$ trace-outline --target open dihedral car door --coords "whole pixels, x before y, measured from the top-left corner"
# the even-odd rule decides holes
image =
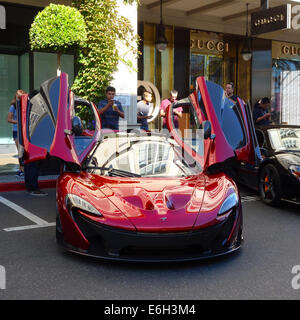
[[[189,103],[186,112],[188,115],[186,121],[190,123],[189,128],[195,126],[191,122],[192,118],[197,128],[202,128],[204,132],[201,152],[191,148],[185,141],[183,135],[178,134],[174,124],[175,110],[177,105],[170,105],[167,114],[167,118],[168,128],[177,142],[180,142],[185,150],[199,162],[200,162],[204,170],[213,165],[234,157],[241,161],[250,163],[254,163],[259,154],[253,133],[253,126],[251,120],[251,115],[247,107],[241,99],[236,103],[226,97],[222,87],[212,82],[205,80],[203,76],[196,79],[196,90],[188,97]]]
[[[167,127],[172,138],[176,141],[180,148],[180,157],[183,159],[181,160],[188,163],[191,165],[195,165],[199,166],[203,170],[205,163],[205,158],[203,142],[203,131],[201,127],[201,115],[197,105],[193,103],[191,97],[189,97],[179,101],[175,103],[170,103],[166,110],[166,121]],[[178,114],[182,112],[188,125],[186,129],[182,131],[178,126],[179,119],[178,118]]]
[[[198,96],[198,102],[200,106],[203,105],[206,111],[207,119],[211,122],[216,134],[216,162],[224,161],[230,153],[228,147],[234,152],[236,159],[248,163],[253,164],[261,158],[255,133],[252,116],[249,108],[242,99],[238,98],[236,103],[230,99],[226,98],[223,88],[213,82],[205,81],[203,77],[197,78]],[[217,137],[221,139],[221,143],[217,144]]]
[[[230,99],[226,98],[223,88],[213,82],[207,81],[202,77],[197,79],[197,101],[205,114],[206,118],[212,123],[212,127],[216,136],[215,142],[216,156],[215,162],[220,162],[228,159],[230,154],[229,147],[234,154],[237,160],[252,164],[257,163],[261,157],[255,133],[253,121],[249,106],[245,104],[243,100],[238,98],[236,103]],[[219,136],[219,141],[216,140]]]
[[[223,162],[227,159],[235,156],[234,152],[224,136],[223,132],[213,105],[214,102],[207,87],[207,84],[203,77],[197,78],[197,86],[196,91],[191,94],[187,99],[189,103],[184,106],[184,111],[185,123],[187,123],[188,129],[181,132],[175,128],[175,124],[176,110],[179,106],[180,102],[169,106],[167,110],[167,125],[169,130],[177,143],[179,143],[187,154],[195,159],[202,167],[203,171],[214,164]],[[189,139],[185,138],[190,136],[192,136],[192,145],[189,141]],[[217,95],[219,92],[213,92],[211,94]]]
[[[20,110],[21,121],[19,127],[22,133],[19,138],[24,148],[24,162],[30,162],[45,159],[48,155],[59,158],[67,162],[73,162],[80,165],[87,155],[95,145],[100,137],[100,120],[95,106],[86,100],[76,99],[73,92],[69,91],[67,74],[62,73],[61,76],[45,81],[41,86],[40,91],[35,94],[31,94],[22,96]],[[81,121],[77,115],[78,110],[83,114],[88,114],[88,123],[85,121],[88,130],[84,130],[81,125]],[[84,112],[81,111],[85,108]]]

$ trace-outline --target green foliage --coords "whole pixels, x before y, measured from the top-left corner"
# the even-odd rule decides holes
[[[76,105],[75,112],[76,116],[79,116],[82,122],[84,129],[93,130],[95,130],[95,116],[92,110],[93,109],[91,109],[85,105]]]
[[[135,3],[140,4],[140,0],[123,0],[123,3],[126,4],[131,4]]]
[[[60,5],[50,4],[37,14],[30,28],[29,34],[31,50],[50,50],[55,52],[62,53],[69,49],[84,45],[87,38],[86,25],[83,17],[76,8]]]
[[[130,67],[133,61],[128,61],[120,55],[117,45],[117,39],[123,42],[129,51],[137,55],[137,37],[128,19],[118,15],[117,0],[73,0],[73,4],[83,15],[87,25],[87,42],[85,47],[80,50],[78,57],[79,72],[74,82],[72,89],[76,94],[96,103],[103,97],[106,88],[112,80],[112,76],[115,71],[120,60],[126,63]],[[124,0],[131,4],[137,0]]]

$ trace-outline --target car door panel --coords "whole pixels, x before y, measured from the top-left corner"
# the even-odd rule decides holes
[[[91,108],[94,124],[93,131],[89,130],[89,134],[74,135],[72,121],[75,115],[75,104],[76,98],[73,92],[68,89],[68,75],[61,72],[61,76],[45,81],[41,86],[40,91],[31,98],[27,96],[22,96],[21,104],[22,134],[22,140],[24,147],[24,155],[25,163],[45,159],[48,155],[59,158],[66,162],[73,162],[80,166],[82,162],[100,138],[100,132],[101,126],[99,117],[95,105],[85,100],[85,104]]]
[[[198,101],[197,101],[199,108],[202,103],[206,112],[207,120],[210,121],[212,129],[212,134],[215,135],[210,151],[209,161],[207,167],[224,161],[230,158],[235,156],[234,152],[225,137],[214,105],[220,103],[223,99],[221,90],[215,90],[217,87],[217,85],[207,81],[205,81],[204,77],[198,77],[197,81]],[[209,88],[208,85],[214,86],[214,88]]]
[[[221,163],[232,158],[254,165],[260,157],[258,145],[256,139],[252,117],[247,105],[240,99],[235,103],[226,97],[223,88],[216,84],[205,80],[203,76],[196,79],[196,90],[189,96],[190,108],[193,109],[193,115],[197,120],[198,126],[203,125],[204,121],[209,121],[211,125],[211,137],[203,140],[203,154],[198,155],[198,160],[204,170],[218,163]],[[179,141],[188,152],[191,152],[190,148],[180,138],[176,132],[172,120],[172,112],[170,108],[168,115],[169,123],[168,127],[175,139]]]

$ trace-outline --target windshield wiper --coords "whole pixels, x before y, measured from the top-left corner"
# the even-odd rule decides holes
[[[108,175],[111,176],[129,177],[141,177],[141,175],[137,174],[127,171],[116,169],[115,170],[112,166],[108,167],[100,167],[94,166],[96,167],[89,167],[89,166],[85,168],[87,169],[91,169],[95,170],[96,169],[103,171],[108,171]]]

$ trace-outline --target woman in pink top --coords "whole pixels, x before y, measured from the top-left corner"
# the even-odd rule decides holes
[[[165,112],[168,105],[177,101],[178,92],[176,90],[172,90],[170,93],[170,97],[169,99],[165,99],[161,102],[160,109],[160,116],[163,117],[163,128],[167,128],[166,123],[166,114]],[[175,128],[178,128],[179,127],[179,123],[178,119],[182,117],[182,111],[183,111],[182,107],[179,107],[173,110],[174,116],[174,122]]]

